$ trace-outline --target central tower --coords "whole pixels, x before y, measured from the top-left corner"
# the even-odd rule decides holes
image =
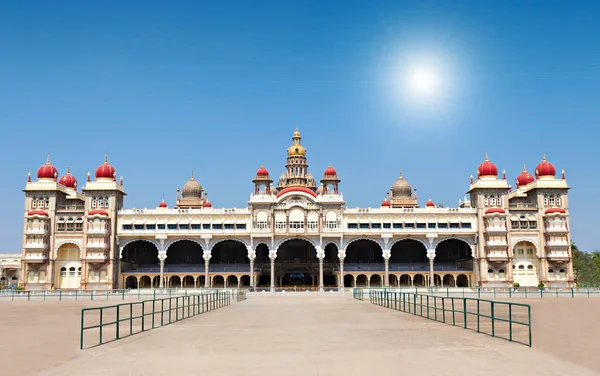
[[[278,189],[282,189],[288,187],[299,186],[308,188],[314,191],[316,190],[316,185],[315,180],[311,173],[308,170],[308,165],[306,155],[306,148],[301,143],[301,135],[296,127],[292,137],[292,145],[287,149],[286,172],[281,175],[278,184]]]

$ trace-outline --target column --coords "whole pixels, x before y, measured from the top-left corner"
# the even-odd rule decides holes
[[[509,258],[507,263],[506,266],[506,273],[508,282],[510,282],[512,288],[512,284],[514,280],[513,273],[513,262],[512,258]]]
[[[274,257],[270,259],[271,263],[271,267],[270,274],[271,272],[270,285],[270,291],[273,292],[275,291],[275,257]]]
[[[211,287],[209,284],[209,259],[205,259],[205,288],[207,288]]]
[[[319,291],[324,291],[323,272],[323,268],[324,258],[322,257],[320,258],[319,259]]]
[[[338,286],[342,289],[344,288],[344,257],[340,258],[340,267],[339,282]]]
[[[385,258],[384,260],[385,268],[384,278],[383,285],[385,287],[389,287],[389,258]]]
[[[159,258],[160,268],[159,287],[161,289],[165,288],[164,287],[164,258]]]
[[[250,287],[254,288],[254,258],[251,258],[250,261]],[[241,282],[241,277],[240,280]]]
[[[430,287],[434,287],[435,286],[434,273],[434,259],[435,255],[429,257],[429,265],[430,271],[429,275],[430,283]]]

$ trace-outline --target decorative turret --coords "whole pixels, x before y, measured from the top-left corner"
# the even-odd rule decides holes
[[[325,170],[322,178],[321,183],[323,187],[323,194],[339,194],[339,184],[341,181],[338,176],[336,170],[332,167],[331,162]]]
[[[413,190],[408,182],[405,180],[401,171],[399,176],[397,180],[393,183],[390,190],[391,190],[390,206],[393,208],[406,207],[417,207],[416,187],[414,190],[414,196],[413,194]]]
[[[268,170],[264,166],[262,163],[261,166],[257,171],[255,177],[252,181],[255,186],[254,194],[271,194],[271,186],[273,182],[270,177]]]
[[[177,190],[177,195],[176,208],[202,208],[204,205],[203,188],[199,182],[195,178],[194,172],[192,170],[191,178],[185,183],[181,192],[181,199],[179,193],[179,187]]]
[[[292,139],[292,145],[287,149],[286,170],[279,180],[278,185],[278,191],[288,187],[305,187],[309,189],[314,193],[316,191],[317,187],[313,177],[308,171],[308,166],[306,156],[306,149],[302,146],[300,133],[296,127]]]

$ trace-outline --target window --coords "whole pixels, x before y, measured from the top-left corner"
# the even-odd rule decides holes
[[[413,223],[407,223],[403,226],[406,228],[415,228],[415,224]]]
[[[529,270],[533,270],[533,266],[532,265],[528,265],[527,268]]]
[[[165,224],[158,224],[157,226],[158,230],[165,230],[166,227]]]
[[[246,230],[246,224],[236,224],[236,229],[239,230]]]
[[[310,229],[317,229],[318,227],[318,222],[314,221],[311,221],[307,222],[307,227]]]
[[[130,224],[124,224],[123,226],[123,230],[132,230],[132,225]]]
[[[201,229],[201,225],[199,224],[192,224],[191,227],[192,230],[199,230]]]
[[[75,275],[75,267],[70,267],[69,270],[69,275],[70,277],[74,277]]]
[[[57,231],[65,231],[65,223],[58,223],[57,226]]]
[[[154,230],[156,229],[156,225],[154,224],[147,224],[146,226],[146,230]]]
[[[446,223],[438,223],[437,226],[439,229],[446,229],[448,228],[448,224]]]
[[[464,229],[470,229],[471,227],[471,223],[462,223],[461,226]]]
[[[381,229],[381,223],[372,223],[371,226],[372,229]]]
[[[60,270],[60,276],[62,277],[66,277],[66,267],[62,267]]]
[[[91,206],[92,208],[96,208],[96,199],[94,196],[91,201]]]
[[[142,224],[135,224],[134,227],[135,230],[144,230],[144,225]]]
[[[384,229],[390,229],[391,227],[391,223],[384,223],[383,226]]]
[[[189,224],[179,224],[178,226],[179,230],[189,230]]]
[[[493,274],[494,273],[492,269],[488,269],[488,274]]]
[[[105,198],[104,202],[104,206],[105,208],[109,208],[109,201],[108,197],[106,198]]]
[[[75,231],[83,231],[83,224],[81,223],[76,223],[75,226]]]
[[[460,227],[459,223],[450,223],[450,228],[452,229],[456,229],[460,228]]]
[[[554,273],[554,270],[551,268],[549,268],[548,271],[548,273]]]
[[[234,230],[234,224],[226,224],[225,223],[224,228],[227,230]]]
[[[518,269],[520,270],[524,270],[524,265],[519,265]]]
[[[394,229],[401,229],[403,228],[403,224],[401,223],[394,223],[393,226]]]
[[[213,224],[212,227],[213,230],[222,230],[223,226],[222,224]]]
[[[77,275],[80,276],[81,276],[81,267],[79,267],[77,271]]]
[[[211,229],[211,225],[209,224],[203,223],[205,224],[202,224],[203,231],[204,230],[209,230]]]
[[[499,269],[499,273],[502,274],[506,273],[505,272],[504,269]]]
[[[520,228],[522,229],[526,229],[528,228],[528,224],[527,221],[520,221]]]
[[[35,198],[32,200],[32,208],[37,208],[37,202]]]
[[[348,229],[357,229],[358,227],[359,226],[355,223],[348,223]]]
[[[303,229],[304,227],[304,222],[302,221],[291,221],[289,225],[291,229]]]
[[[43,207],[48,208],[49,208],[49,197],[46,197],[45,200],[45,206]]]
[[[424,229],[426,228],[426,224],[424,223],[417,223],[417,229]]]
[[[167,224],[167,229],[170,230],[177,230],[177,224]]]
[[[436,229],[436,223],[428,223],[428,229]]]
[[[74,231],[74,224],[72,223],[67,223],[67,231]]]
[[[369,229],[369,224],[367,223],[360,223],[359,227],[361,228],[359,229]]]

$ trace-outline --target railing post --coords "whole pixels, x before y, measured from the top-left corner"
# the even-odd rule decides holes
[[[467,302],[466,298],[463,298],[463,312],[464,318],[463,316],[464,322],[464,328],[467,329]]]
[[[495,308],[494,310],[495,305],[493,301],[491,303],[491,318],[492,322],[491,323],[492,337],[495,337],[495,312],[494,314]]]
[[[141,328],[142,332],[145,331],[145,302],[142,301],[141,306],[142,306],[141,319],[142,319]]]
[[[511,341],[512,343],[513,337],[513,329],[512,310],[512,304],[509,303],[509,308],[508,306],[509,312],[508,311],[509,317],[509,341]]]
[[[131,303],[129,303],[130,312],[129,313],[130,335],[132,335],[133,319],[133,304]]]
[[[480,330],[480,300],[477,300],[477,331],[479,334]]]
[[[572,286],[571,291],[572,298],[574,298],[574,289]]]
[[[120,325],[120,305],[117,305],[116,308],[116,334],[115,332],[117,341],[120,337],[119,329]]]
[[[103,331],[103,308],[100,308],[100,312],[99,329],[99,334],[100,344],[104,343],[102,342],[103,338],[102,339]]]
[[[83,350],[83,341],[84,323],[84,317],[85,309],[82,309],[81,314],[81,318],[80,337],[80,350]]]
[[[531,306],[529,305],[527,305],[528,313],[528,317],[529,335],[529,347],[532,347],[532,337],[531,320]]]

